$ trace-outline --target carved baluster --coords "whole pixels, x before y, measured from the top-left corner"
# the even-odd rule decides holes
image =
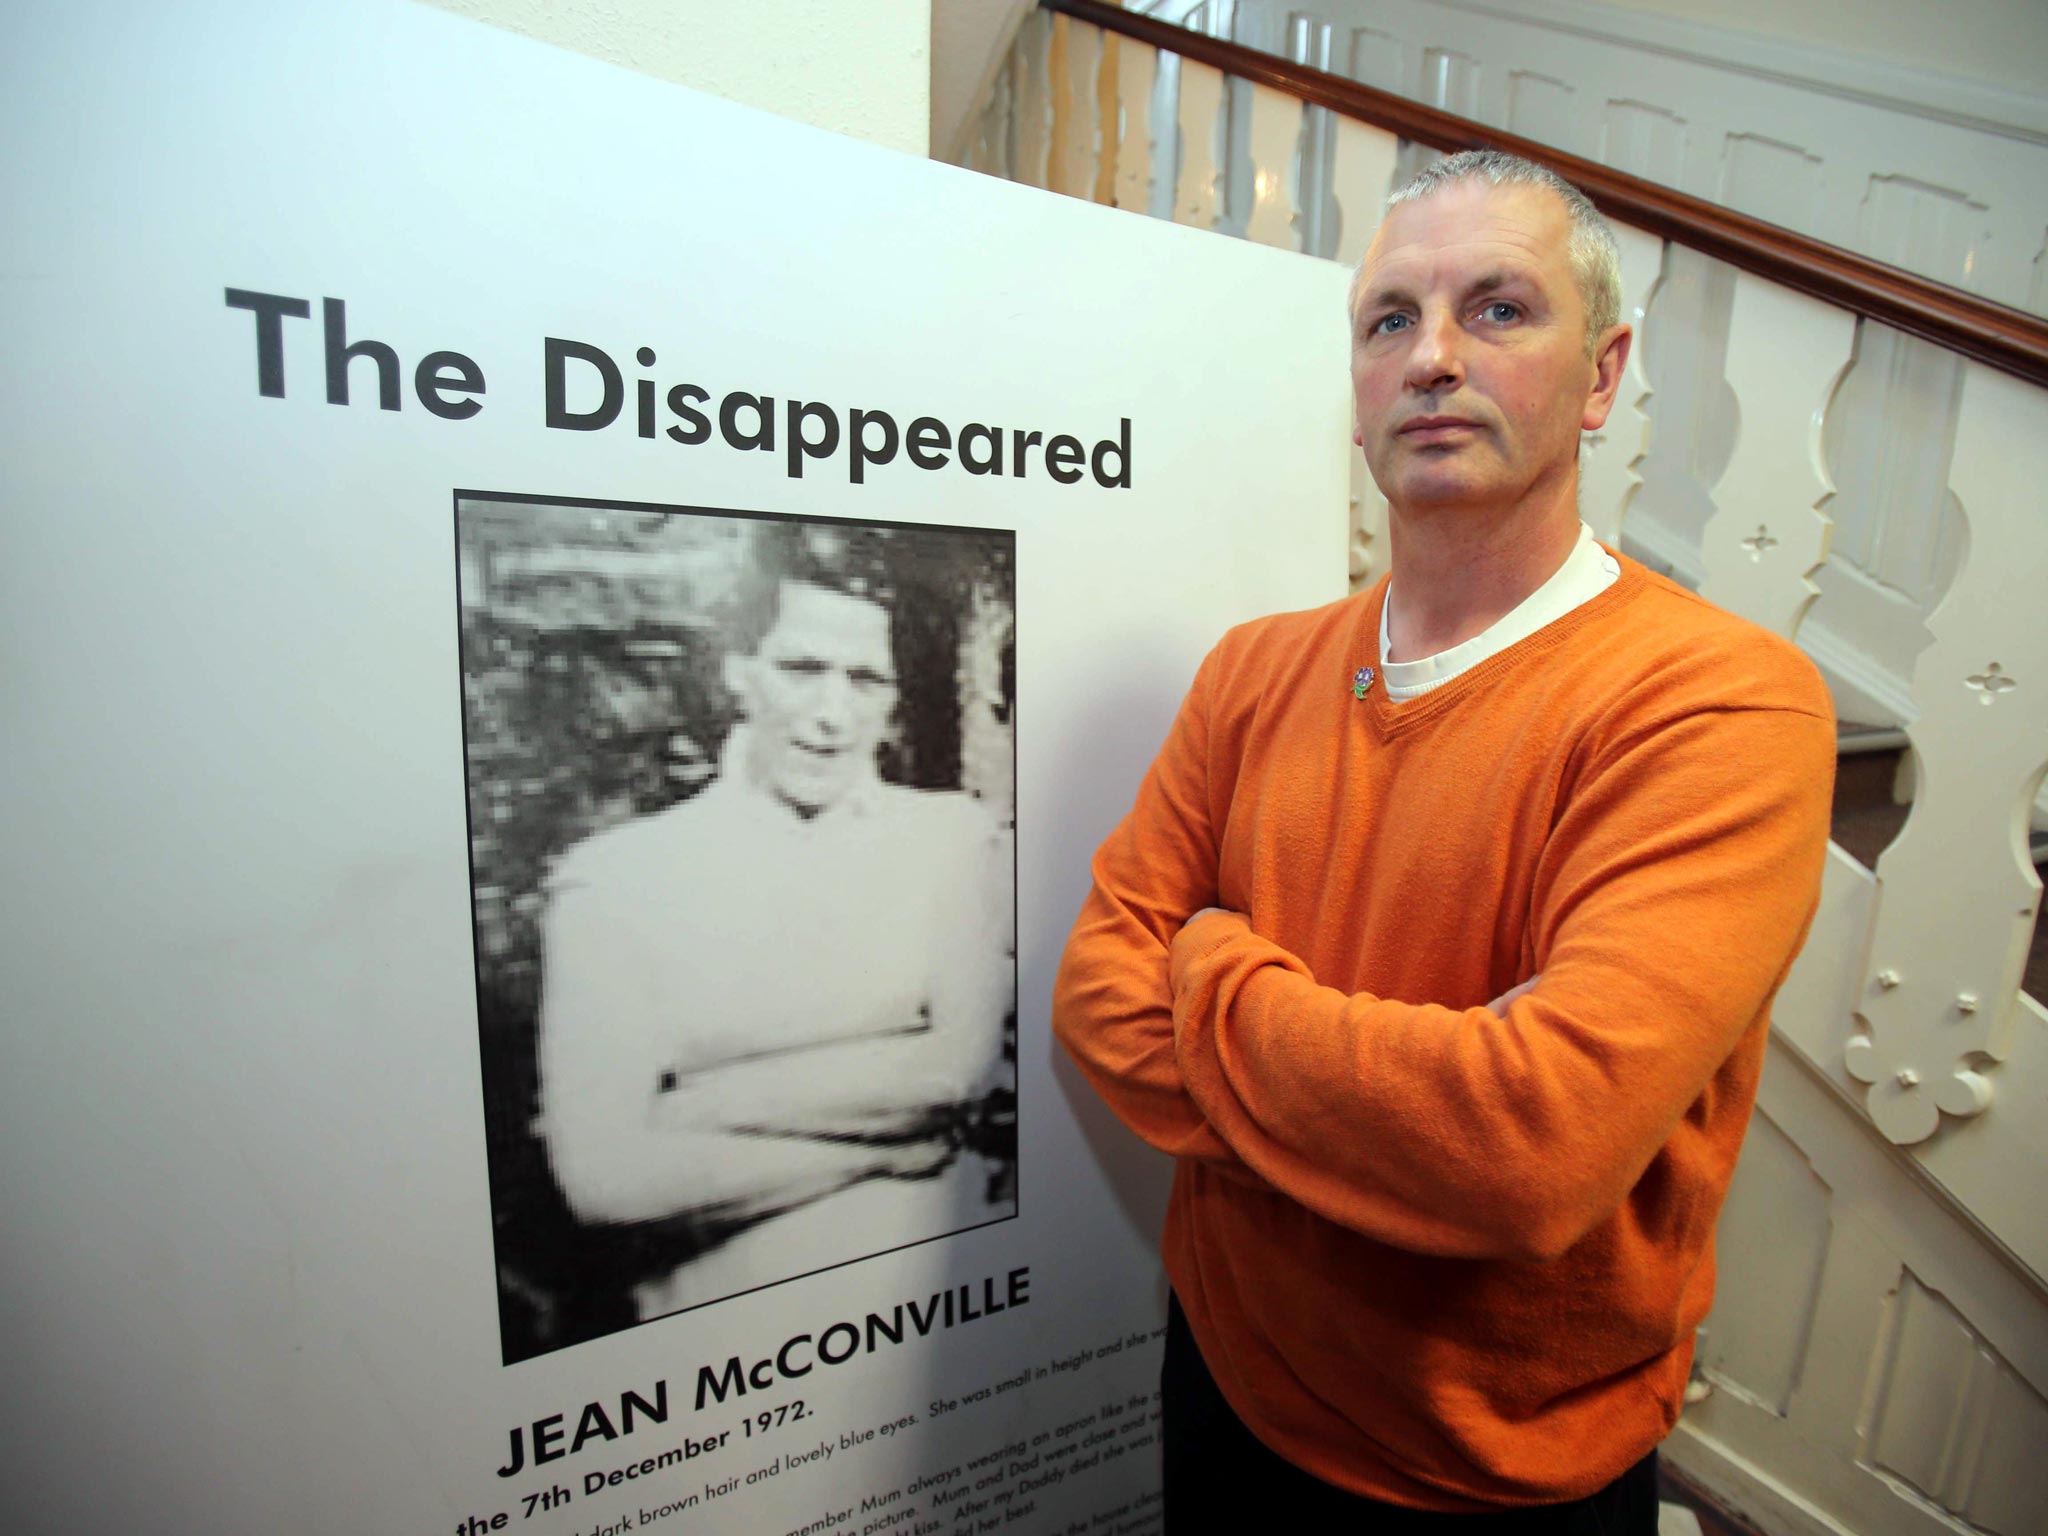
[[[1703,596],[1781,635],[1792,637],[1818,590],[1808,577],[1826,559],[1831,523],[1821,508],[1832,492],[1821,453],[1821,426],[1836,385],[1852,359],[1854,315],[1746,273],[1735,284],[1725,372],[1740,409],[1741,424],[1733,457],[1713,496],[1716,510],[1702,531]]]
[[[1356,267],[1378,226],[1391,191],[1400,142],[1397,136],[1348,117],[1335,118],[1332,154],[1332,194],[1340,215],[1340,236],[1336,245],[1336,259]]]
[[[1113,206],[1120,116],[1119,93],[1118,35],[1093,28],[1097,37],[1092,95],[1092,106],[1096,130],[1091,183],[1085,194],[1089,200],[1104,206]]]
[[[2048,626],[2041,619],[2048,555],[2048,393],[1975,363],[1968,364],[1951,481],[1969,531],[1964,564],[1927,624],[1934,641],[1918,658],[1913,677],[1914,720],[1906,729],[1920,768],[1915,805],[1901,834],[1877,861],[1878,901],[1859,1013],[1864,1028],[1848,1042],[1844,1066],[1869,1087],[1865,1102],[1878,1129],[1896,1145],[1923,1142],[1950,1116],[1978,1115],[1990,1104],[1995,1072],[2013,1042],[2016,997],[2043,888],[2026,848],[2027,815],[2048,763]]]
[[[1636,329],[1629,359],[1610,417],[1601,431],[1586,436],[1581,466],[1581,510],[1595,537],[1612,547],[1618,545],[1624,511],[1641,479],[1637,467],[1647,452],[1651,420],[1643,408],[1653,389],[1644,368],[1644,334],[1662,264],[1663,240],[1625,225],[1614,225],[1621,258],[1622,294],[1621,318]]]
[[[1096,183],[1099,160],[1098,79],[1102,58],[1103,36],[1101,29],[1060,16],[1056,20],[1064,33],[1063,66],[1055,120],[1058,126],[1055,190],[1084,199],[1090,198]]]
[[[1363,590],[1385,572],[1389,561],[1387,545],[1387,504],[1371,474],[1362,452],[1354,449],[1351,460],[1350,495],[1350,533],[1348,549],[1348,577],[1351,591]]]
[[[1014,180],[1016,122],[1014,78],[1015,74],[1015,52],[996,73],[989,110],[991,123],[990,138],[990,173],[1005,179]]]
[[[1117,38],[1117,89],[1123,122],[1117,145],[1114,192],[1115,206],[1142,213],[1149,211],[1154,170],[1154,139],[1151,110],[1158,54],[1156,50],[1129,38]]]
[[[1355,267],[1380,221],[1392,184],[1400,143],[1396,136],[1339,115],[1332,120],[1330,189],[1339,224],[1335,259]],[[1389,559],[1386,546],[1387,506],[1360,453],[1354,451],[1351,469],[1350,520],[1348,575],[1353,590],[1363,589],[1384,573]]]
[[[990,174],[994,160],[991,144],[991,130],[992,110],[985,108],[976,121],[973,131],[967,136],[963,163],[966,168],[982,174]]]
[[[1217,147],[1224,94],[1224,76],[1215,68],[1187,59],[1180,60],[1178,120],[1182,146],[1180,174],[1176,193],[1174,221],[1205,230],[1214,229],[1219,210],[1218,185],[1220,166]]]
[[[1044,189],[1058,193],[1067,193],[1068,146],[1072,133],[1068,55],[1070,20],[1066,15],[1054,13],[1049,17],[1050,35],[1046,55],[1049,114]]]
[[[1041,188],[1048,184],[1052,100],[1050,70],[1052,19],[1049,13],[1036,9],[1027,14],[1018,33],[1012,56],[1014,119],[1012,179]]]
[[[1335,257],[1347,265],[1356,266],[1382,216],[1392,183],[1400,142],[1396,136],[1340,115],[1332,120],[1330,192],[1340,225]],[[1359,590],[1377,580],[1387,567],[1387,505],[1361,455],[1354,450],[1351,467],[1350,524],[1348,575],[1353,590]]]
[[[1291,250],[1301,248],[1294,194],[1296,153],[1302,137],[1302,104],[1299,99],[1257,84],[1252,87],[1249,144],[1253,173],[1253,201],[1245,237],[1256,242]]]
[[[1330,160],[1334,113],[1327,108],[1307,107],[1302,112],[1302,131],[1297,156],[1296,188],[1302,252],[1318,256],[1331,254],[1336,226],[1330,192]],[[1333,25],[1297,11],[1290,11],[1287,24],[1287,55],[1296,61],[1324,71],[1332,70]]]

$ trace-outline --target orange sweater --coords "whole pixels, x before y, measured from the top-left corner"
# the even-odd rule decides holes
[[[1131,813],[1103,845],[1055,987],[1054,1029],[1092,1084],[1136,1134],[1179,1159],[1163,1244],[1167,1270],[1218,1386],[1261,1441],[1324,1481],[1400,1505],[1465,1511],[1579,1498],[1612,1481],[1672,1426],[1713,1284],[1713,1229],[1752,1106],[1774,996],[1811,920],[1828,832],[1834,741],[1828,694],[1796,649],[1625,560],[1618,582],[1565,617],[1423,697],[1394,706],[1377,683],[1357,701],[1353,673],[1374,666],[1384,585],[1321,610],[1273,617],[1232,630],[1206,660]],[[1496,1016],[1487,1001],[1539,973],[1539,986]],[[1209,904],[1249,915],[1183,923]]]

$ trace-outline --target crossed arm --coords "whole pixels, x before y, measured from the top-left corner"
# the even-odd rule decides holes
[[[626,1222],[688,1217],[746,1220],[784,1211],[872,1177],[937,1165],[936,1150],[913,1124],[956,1090],[945,1060],[946,1039],[906,1016],[892,1035],[874,1033],[687,1072],[674,1070],[676,1018],[688,1008],[684,1000],[622,996],[617,936],[585,912],[573,893],[558,897],[548,919],[547,976],[540,1040],[544,1137],[558,1182],[574,1214],[586,1222]]]
[[[1554,1258],[1614,1211],[1763,1014],[1810,920],[1825,841],[1832,729],[1827,719],[1790,709],[1709,711],[1612,745],[1554,827],[1532,937],[1538,977],[1482,1008],[1347,993],[1321,984],[1298,957],[1259,932],[1259,913],[1188,916],[1214,903],[1218,849],[1207,779],[1200,681],[1130,814],[1096,856],[1094,886],[1074,931],[1055,994],[1055,1028],[1085,1074],[1127,1125],[1151,1144],[1240,1180],[1261,1182],[1354,1231],[1409,1250],[1467,1257]]]
[[[935,1173],[957,1154],[961,1109],[986,1091],[999,1060],[1003,1018],[1011,997],[1004,913],[973,910],[972,893],[933,892],[949,916],[934,932],[933,963],[915,991],[867,1015],[831,1016],[844,1003],[821,977],[816,1012],[774,1042],[765,1021],[753,1052],[692,1061],[688,1053],[692,998],[668,995],[634,958],[635,945],[661,941],[623,928],[617,902],[569,883],[552,893],[544,930],[544,984],[539,1043],[543,1135],[557,1180],[573,1212],[585,1222],[627,1222],[687,1217],[746,1222],[785,1211],[871,1178]]]

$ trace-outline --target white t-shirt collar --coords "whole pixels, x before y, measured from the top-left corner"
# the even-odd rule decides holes
[[[1383,597],[1379,641],[1383,681],[1389,701],[1402,702],[1433,690],[1533,634],[1604,591],[1620,577],[1620,566],[1613,556],[1593,539],[1590,527],[1581,520],[1577,541],[1559,569],[1519,604],[1474,638],[1434,655],[1405,662],[1385,661],[1390,645],[1390,614],[1395,592],[1391,581]]]

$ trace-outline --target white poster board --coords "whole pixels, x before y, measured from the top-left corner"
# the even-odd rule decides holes
[[[1057,1056],[1046,1027],[1050,979],[1096,843],[1123,809],[1203,651],[1231,621],[1341,595],[1346,474],[1340,271],[858,145],[413,6],[363,3],[48,6],[5,19],[0,284],[0,707],[5,723],[0,1122],[0,1284],[11,1317],[0,1389],[0,1524],[40,1532],[1095,1532],[1153,1530],[1161,1165],[1116,1127]],[[921,975],[965,955],[964,980],[909,999],[916,1021],[871,1031],[887,1047],[962,1015],[979,1020],[943,1122],[793,1138],[883,1149],[893,1171],[818,1193],[699,1192],[661,1221],[663,1177],[696,1190],[730,1163],[562,1129],[606,1125],[604,1053],[740,1136],[791,1139],[736,1086],[770,1053],[798,1097],[844,1086],[805,1003],[848,1012],[888,967]],[[762,551],[878,552],[885,570],[837,619],[887,612],[890,633],[769,663],[735,596],[765,571],[784,620],[793,578]],[[842,774],[908,819],[824,856],[751,841],[746,816],[845,804]],[[772,687],[882,699],[868,735],[763,748]],[[674,1059],[621,1043],[622,992],[695,1010]],[[606,891],[591,928],[641,937],[563,983],[570,889]],[[715,819],[697,801],[747,766],[767,789]],[[945,929],[933,959],[871,957]],[[547,1039],[608,1042],[550,1065]]]

